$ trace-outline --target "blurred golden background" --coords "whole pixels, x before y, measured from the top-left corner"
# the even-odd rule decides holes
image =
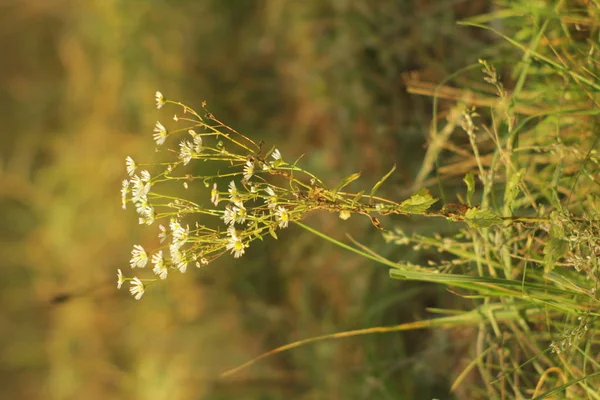
[[[458,19],[486,11],[488,1],[353,0],[263,1],[181,0],[0,0],[0,75],[2,135],[0,150],[0,243],[3,277],[0,281],[0,399],[386,399],[448,397],[448,388],[462,358],[460,336],[441,331],[366,336],[312,344],[265,360],[229,378],[220,380],[219,374],[277,346],[321,334],[406,322],[427,317],[425,308],[448,300],[442,288],[390,281],[387,270],[334,247],[294,226],[280,234],[280,239],[254,245],[241,260],[225,257],[206,268],[177,274],[136,302],[126,290],[116,290],[116,268],[127,269],[132,245],[154,241],[155,232],[138,225],[133,210],[121,211],[119,193],[126,155],[142,162],[153,158],[152,129],[156,120],[171,119],[170,111],[156,111],[153,97],[156,90],[197,108],[204,99],[215,116],[249,136],[277,145],[292,160],[305,153],[302,163],[333,184],[353,172],[362,171],[360,183],[369,188],[396,162],[399,171],[381,189],[394,199],[411,186],[421,164],[431,117],[431,98],[408,95],[402,79],[408,73],[418,73],[433,84],[486,53],[481,37],[455,24]],[[344,232],[392,259],[413,260],[417,255],[387,245],[366,219],[341,220],[331,215],[314,215],[307,223],[345,241]],[[448,227],[403,220],[404,228],[425,232]],[[425,251],[418,257],[438,257]]]

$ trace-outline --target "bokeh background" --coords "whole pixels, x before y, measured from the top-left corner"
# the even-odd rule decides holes
[[[369,188],[396,163],[399,169],[381,190],[385,195],[400,200],[407,196],[422,164],[432,115],[432,98],[407,94],[407,76],[434,83],[485,55],[491,39],[480,32],[457,26],[457,20],[489,11],[489,1],[431,0],[234,0],[0,0],[0,251],[3,277],[0,282],[0,399],[390,399],[469,398],[463,393],[448,394],[449,386],[468,361],[469,332],[437,331],[379,334],[315,343],[272,357],[224,380],[219,374],[280,345],[318,335],[368,327],[398,324],[428,317],[427,308],[458,301],[439,287],[391,281],[386,269],[338,249],[295,226],[281,232],[280,238],[253,245],[241,260],[225,257],[206,268],[174,275],[136,302],[126,290],[116,291],[116,268],[127,271],[132,244],[152,243],[155,231],[139,225],[133,211],[121,211],[119,192],[126,155],[145,162],[153,158],[152,128],[156,120],[170,120],[172,111],[154,109],[154,91],[198,107],[204,99],[217,117],[253,138],[277,145],[292,160],[305,153],[302,165],[333,185],[353,172],[363,172],[357,187]],[[345,222],[331,215],[313,215],[307,223],[343,241],[346,234],[392,259],[425,262],[440,255],[388,246],[368,221],[355,217]],[[451,227],[417,219],[383,220],[385,226],[430,233]]]

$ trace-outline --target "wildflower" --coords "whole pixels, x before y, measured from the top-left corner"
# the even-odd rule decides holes
[[[132,252],[131,251],[132,256],[130,262],[131,268],[144,268],[148,261],[148,257],[146,252],[141,245],[134,245]]]
[[[272,153],[271,155],[272,157],[275,161],[280,160],[282,159],[280,151],[276,148]]]
[[[150,173],[146,170],[144,170],[140,172],[141,177],[141,181],[145,183],[149,183],[151,181],[151,177]]]
[[[238,206],[240,207],[234,207],[235,217],[235,222],[241,224],[245,222],[247,214],[246,208],[242,205]]]
[[[188,262],[184,260],[183,260],[178,263],[177,263],[176,267],[181,273],[185,273],[187,269]]]
[[[134,161],[129,155],[127,158],[126,156],[126,169],[129,176],[133,176],[137,167],[137,165]]]
[[[234,223],[237,217],[236,215],[236,211],[237,207],[233,207],[233,208],[229,205],[227,205],[225,209],[224,214],[222,218],[227,226]]]
[[[182,140],[180,144],[180,151],[179,158],[183,161],[184,165],[187,165],[194,155],[194,151],[192,143],[186,140]]]
[[[167,234],[166,228],[162,225],[159,225],[159,228],[160,232],[158,236],[160,244],[161,243],[162,243],[166,240]]]
[[[161,123],[157,121],[157,122],[154,129],[155,134],[153,136],[154,140],[156,141],[157,145],[161,145],[165,142],[168,135],[168,131],[167,130]]]
[[[140,214],[139,223],[140,224],[145,224],[150,225],[154,222],[155,216],[154,208],[147,203],[145,202],[139,204],[137,208],[137,212]]]
[[[123,275],[121,269],[116,270],[118,271],[117,276],[118,280],[117,285],[117,289],[120,289],[125,280]]]
[[[219,199],[219,195],[216,182],[215,184],[214,182],[213,187],[211,190],[211,202],[216,206],[218,205]]]
[[[156,91],[155,96],[156,103],[156,107],[157,109],[161,109],[164,105],[166,101],[165,97],[163,95],[160,91]]]
[[[150,182],[145,183],[139,176],[135,175],[131,180],[132,187],[131,192],[132,190],[132,201],[136,203],[139,202],[145,202],[147,201],[146,197],[150,190],[151,186]]]
[[[121,192],[122,208],[125,209],[126,209],[127,198],[127,194],[129,191],[129,180],[125,179],[124,181],[123,179]]]
[[[229,188],[228,192],[230,193],[230,201],[233,203],[237,205],[241,205],[242,203],[241,199],[239,195],[234,181],[230,181]]]
[[[182,261],[183,256],[181,251],[180,250],[181,245],[177,243],[171,243],[169,247],[169,254],[170,252],[171,261],[173,264],[177,264]]]
[[[152,262],[154,265],[153,272],[157,275],[163,280],[167,278],[168,272],[168,270],[164,262],[162,249],[152,256]]]
[[[241,239],[236,236],[231,236],[228,241],[229,242],[225,245],[227,250],[231,250],[231,254],[233,254],[234,258],[238,258],[242,256],[244,254],[246,245],[241,241]]]
[[[202,136],[198,134],[193,130],[189,129],[191,130],[188,130],[188,133],[192,136],[194,145],[194,151],[198,153],[202,152],[202,147],[203,141]]]
[[[173,237],[173,243],[179,243],[180,245],[184,243],[187,239],[189,231],[189,227],[188,226],[185,230],[178,221],[174,219],[173,218],[170,222],[170,227]]]
[[[144,285],[139,278],[135,277],[131,280],[130,294],[137,300],[141,299],[143,295],[145,290],[145,286]]]
[[[287,211],[285,207],[281,206],[279,206],[276,211],[275,213],[278,224],[280,228],[284,228],[288,227],[289,217],[288,211]]]
[[[249,160],[248,160],[245,165],[243,170],[244,170],[243,178],[247,183],[252,176],[253,176],[254,172],[254,163]]]
[[[269,196],[266,201],[268,205],[268,208],[275,208],[277,205],[277,197],[274,191],[271,186],[268,186],[266,190],[265,190]]]

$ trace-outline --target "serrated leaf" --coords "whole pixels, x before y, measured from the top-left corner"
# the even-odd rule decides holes
[[[412,214],[424,214],[432,205],[438,201],[438,199],[433,198],[430,193],[427,189],[422,189],[415,193],[411,197],[400,204],[399,211],[400,211]]]
[[[463,180],[465,183],[467,187],[467,203],[470,207],[472,204],[472,197],[474,193],[475,189],[475,184],[474,175],[472,172],[468,172],[470,173],[466,174]]]
[[[371,198],[379,188],[391,175],[396,169],[396,165],[394,164],[390,171],[383,176],[373,187],[371,190],[370,195]]]
[[[335,193],[359,178],[362,175],[359,173],[355,173],[345,178],[334,188],[333,192]]]
[[[502,218],[497,215],[490,210],[482,210],[475,208],[470,208],[464,215],[464,220],[470,227],[475,228],[488,228],[492,226],[501,224],[503,222]]]

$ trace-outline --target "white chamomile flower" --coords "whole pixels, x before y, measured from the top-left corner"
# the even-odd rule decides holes
[[[146,170],[144,170],[140,172],[141,177],[142,178],[140,178],[142,182],[149,183],[151,180],[151,174]]]
[[[235,222],[241,224],[245,222],[247,214],[246,208],[242,205],[241,204],[238,208],[237,206],[233,208],[235,215]]]
[[[130,282],[131,286],[129,290],[131,294],[136,300],[140,300],[142,297],[145,291],[145,285],[141,281],[139,278],[135,277]]]
[[[147,202],[147,195],[152,187],[150,182],[145,183],[139,176],[135,175],[131,180],[132,187],[131,192],[132,190],[132,201],[136,203],[139,202]]]
[[[179,158],[183,161],[184,165],[186,165],[190,162],[194,155],[194,151],[192,143],[186,140],[184,140],[180,142],[180,149]]]
[[[230,181],[228,192],[230,193],[230,201],[235,204],[237,205],[241,205],[242,203],[240,196],[234,181]]]
[[[167,130],[161,123],[157,121],[155,125],[154,132],[156,133],[152,136],[157,144],[157,145],[161,145],[165,142],[168,135],[168,131]]]
[[[129,155],[127,158],[126,156],[126,169],[129,176],[133,176],[137,167],[137,165],[134,161]]]
[[[140,216],[139,220],[139,224],[145,224],[150,225],[154,222],[155,216],[155,212],[153,207],[148,204],[144,202],[145,203],[140,203],[137,208],[137,211]]]
[[[203,140],[201,135],[197,134],[194,130],[188,130],[188,133],[192,136],[194,145],[194,151],[198,153],[202,151]]]
[[[130,262],[131,268],[144,268],[148,261],[148,257],[146,252],[141,245],[134,245],[132,252],[131,251],[132,256]]]
[[[120,289],[125,280],[123,275],[121,269],[118,269],[117,272],[117,279],[118,277],[117,285],[117,289]]]
[[[160,91],[156,91],[155,96],[156,103],[156,107],[157,109],[161,109],[164,105],[166,101],[165,97],[163,95]]]
[[[275,148],[271,155],[273,159],[277,161],[282,159],[280,151],[276,148]]]
[[[122,203],[122,208],[125,209],[126,209],[127,199],[127,195],[129,191],[129,180],[126,179],[122,181],[121,197]]]
[[[170,222],[170,228],[172,233],[173,239],[173,243],[176,243],[180,245],[183,244],[187,240],[189,232],[189,225],[185,230],[178,221],[174,219],[173,218]]]
[[[211,202],[216,206],[218,205],[219,199],[219,194],[217,186],[216,182],[215,184],[214,182],[213,187],[211,190]]]
[[[169,246],[169,251],[171,259],[172,264],[177,264],[182,261],[183,255],[181,251],[180,250],[180,245],[176,243],[171,243]]]
[[[278,224],[280,228],[285,228],[288,226],[289,220],[289,215],[287,210],[283,206],[279,206],[276,211],[275,213]]]
[[[243,171],[244,171],[243,176],[243,178],[247,183],[253,175],[255,169],[254,164],[252,161],[248,160],[245,165]]]
[[[232,225],[235,221],[237,217],[236,213],[237,207],[232,207],[228,204],[225,209],[224,214],[222,218],[224,221],[226,225]]]
[[[178,263],[177,263],[176,267],[181,273],[185,273],[187,269],[188,263],[187,261],[183,260]]]
[[[276,207],[277,205],[277,197],[272,187],[268,186],[267,187],[265,191],[269,196],[266,201],[268,205],[268,208],[272,209]]]
[[[238,258],[242,256],[244,254],[246,245],[236,236],[230,236],[230,237],[227,244],[226,243],[226,248],[227,250],[231,250],[231,254],[233,254],[234,258]]]
[[[160,232],[158,236],[160,244],[161,243],[163,243],[166,239],[167,235],[167,231],[165,227],[163,225],[159,225],[159,228]]]
[[[163,280],[167,278],[168,272],[168,270],[164,262],[162,249],[152,256],[152,262],[154,265],[153,272],[157,275]]]

